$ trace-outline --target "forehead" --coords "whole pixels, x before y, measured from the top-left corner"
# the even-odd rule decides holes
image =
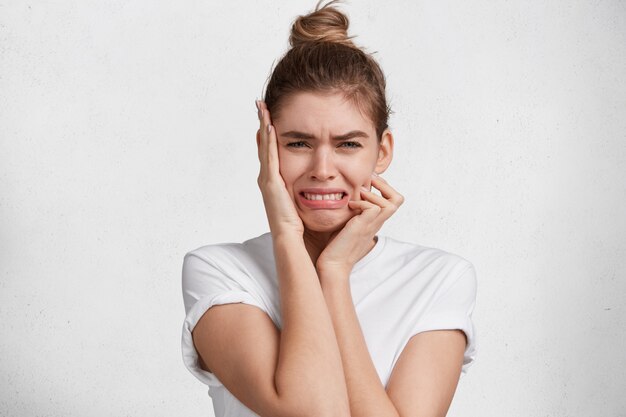
[[[285,129],[297,128],[312,131],[323,131],[327,130],[333,133],[340,134],[350,130],[358,129],[366,131],[373,131],[374,127],[372,122],[360,112],[358,106],[345,98],[342,93],[299,92],[289,97],[281,111],[279,124]]]

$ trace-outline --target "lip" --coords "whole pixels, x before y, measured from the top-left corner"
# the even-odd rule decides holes
[[[301,204],[306,207],[313,209],[339,209],[347,206],[349,199],[349,195],[346,190],[338,188],[304,188],[299,191],[298,198]],[[318,194],[323,195],[327,194],[342,193],[344,194],[342,200],[308,200],[304,197],[304,193]]]
[[[348,194],[346,190],[345,189],[337,188],[304,188],[299,191],[299,193],[325,194],[341,193]]]

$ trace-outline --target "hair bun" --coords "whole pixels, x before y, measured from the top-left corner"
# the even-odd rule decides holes
[[[340,0],[333,0],[320,9],[319,6],[323,0],[320,0],[317,5],[314,11],[306,15],[298,17],[293,24],[289,42],[292,47],[312,42],[331,42],[343,44],[352,47],[356,47],[347,33],[349,25],[349,20],[347,16],[336,8],[328,6]]]

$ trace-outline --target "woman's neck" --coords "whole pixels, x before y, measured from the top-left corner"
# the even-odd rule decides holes
[[[341,229],[334,232],[318,232],[309,230],[305,227],[303,237],[306,249],[312,261],[313,265],[316,265],[319,256],[329,243],[341,230]],[[376,235],[372,240],[368,252],[372,250],[378,239]]]
[[[314,265],[316,265],[317,260],[322,252],[328,244],[333,236],[334,236],[335,232],[320,232],[312,231],[306,228],[303,235],[305,246]]]

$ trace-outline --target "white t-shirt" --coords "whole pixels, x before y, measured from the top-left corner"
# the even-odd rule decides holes
[[[424,331],[442,329],[461,329],[468,339],[461,372],[465,374],[476,355],[476,336],[471,318],[476,296],[476,277],[473,265],[462,257],[437,249],[399,241],[385,236],[379,236],[374,248],[354,266],[350,276],[351,294],[368,349],[382,384],[386,387],[395,363],[411,336]],[[282,329],[282,318],[271,234],[267,233],[242,243],[213,244],[200,247],[187,253],[184,258],[182,273],[183,296],[186,313],[182,331],[182,351],[184,364],[191,373],[208,386],[216,417],[253,417],[258,416],[233,396],[213,374],[200,368],[191,333],[199,319],[213,304],[244,303],[256,306],[268,314],[278,329]]]

